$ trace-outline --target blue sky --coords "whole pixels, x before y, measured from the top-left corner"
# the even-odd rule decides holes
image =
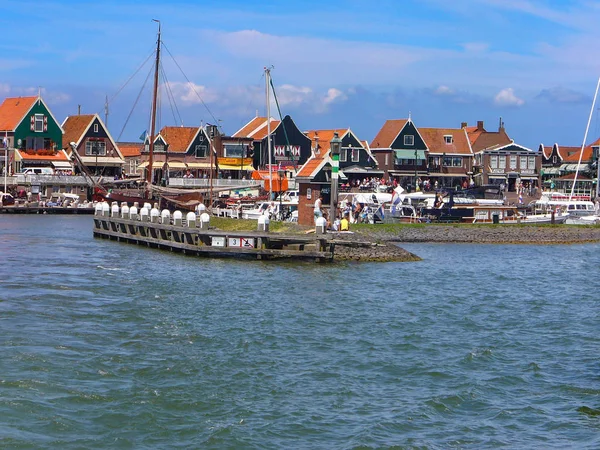
[[[361,139],[371,141],[386,119],[412,117],[418,127],[459,127],[461,122],[484,120],[489,131],[495,129],[501,116],[512,139],[534,150],[540,144],[581,145],[600,69],[600,3],[584,0],[477,0],[449,2],[445,0],[248,1],[222,0],[218,2],[184,1],[42,1],[3,0],[0,18],[0,97],[30,95],[39,90],[59,121],[76,112],[79,104],[83,113],[102,113],[105,96],[111,99],[108,127],[115,138],[134,141],[148,126],[149,88],[142,92],[137,108],[131,111],[150,66],[146,65],[122,91],[118,91],[152,52],[157,32],[153,17],[161,20],[165,46],[164,69],[179,114],[174,114],[163,89],[160,125],[195,125],[219,120],[225,133],[233,133],[258,112],[265,114],[263,66],[270,66],[283,114],[290,114],[301,129],[351,127]],[[594,113],[588,142],[600,136],[600,121]]]

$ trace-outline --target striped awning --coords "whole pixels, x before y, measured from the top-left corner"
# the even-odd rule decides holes
[[[185,163],[176,161],[168,161],[168,167],[171,169],[186,169],[187,167],[187,165]]]

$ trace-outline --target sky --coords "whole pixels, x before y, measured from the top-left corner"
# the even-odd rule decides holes
[[[360,139],[371,141],[386,120],[411,117],[416,126],[458,128],[463,121],[472,126],[482,119],[488,132],[496,130],[501,118],[512,140],[534,150],[543,145],[581,146],[600,73],[600,3],[586,0],[393,0],[203,1],[107,0],[100,2],[60,0],[50,1],[2,0],[0,19],[0,98],[40,93],[59,122],[80,110],[84,114],[99,113],[104,120],[106,98],[109,102],[108,127],[114,139],[136,141],[149,127],[152,53],[156,44],[157,18],[161,23],[163,45],[159,126],[193,126],[217,122],[226,134],[233,134],[257,114],[266,115],[264,67],[272,67],[271,73],[282,115],[290,115],[301,130],[350,127]],[[599,104],[593,110],[587,143],[600,137]],[[270,111],[277,118],[276,107]]]

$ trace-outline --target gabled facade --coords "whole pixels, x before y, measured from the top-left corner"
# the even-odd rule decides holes
[[[19,159],[20,155],[26,154],[38,156],[34,159],[44,165],[52,165],[52,159],[45,160],[38,157],[55,155],[62,150],[63,130],[40,95],[30,97],[22,97],[6,98],[0,106],[0,137],[5,138],[8,149],[8,160],[11,165],[9,172],[21,171],[29,163],[24,159]],[[4,166],[4,151],[1,159]]]
[[[583,148],[583,154],[581,147],[574,147],[560,146],[556,143],[551,147],[540,144],[539,149],[542,156],[542,182],[549,184],[554,180],[562,179],[564,182],[571,179],[567,176],[578,172],[578,179],[581,177],[592,179],[596,177],[598,148],[600,145],[600,138],[597,141]]]
[[[498,131],[487,131],[484,126],[484,121],[477,121],[477,126],[468,126],[467,122],[461,123],[461,128],[465,129],[469,138],[472,150],[475,153],[490,147],[507,145],[511,143],[512,141],[506,132],[502,119],[500,119],[499,124]]]
[[[532,182],[535,187],[539,187],[541,182],[541,154],[525,147],[517,144],[513,142],[507,145],[501,145],[495,146],[481,150],[475,156],[484,168],[479,174],[480,184],[487,185],[487,184],[504,185],[508,192],[516,192],[520,182],[531,184]]]
[[[473,174],[472,169],[473,153],[470,142],[467,135],[466,130],[453,128],[418,128],[427,146],[427,173],[426,177],[429,181],[429,186],[434,186],[451,188],[460,187],[468,187]]]
[[[76,151],[82,161],[91,173],[99,176],[114,177],[121,177],[125,161],[116,143],[113,139],[100,117],[96,114],[82,115],[68,116],[63,123],[62,126],[65,132],[64,137],[64,143],[63,147],[70,156],[73,151]],[[75,149],[72,148],[71,143],[75,143]],[[79,171],[78,166],[74,170]]]
[[[379,168],[387,174],[386,178],[393,178],[410,185],[410,179],[413,183],[421,176],[427,175],[427,161],[426,157],[427,145],[411,118],[403,119],[387,120],[371,143],[370,148],[378,163]]]
[[[305,135],[311,139],[312,143],[313,154],[324,154],[330,150],[330,143],[336,131],[342,142],[339,159],[339,169],[349,180],[358,179],[375,176],[379,178],[384,175],[383,171],[378,169],[377,165],[377,161],[371,153],[367,143],[358,139],[351,129],[339,129],[337,130],[310,130],[305,132]]]
[[[141,153],[143,144],[134,142],[117,142],[117,145],[124,159],[123,174],[127,177],[133,177],[139,175],[138,169],[141,163]]]
[[[233,138],[253,138],[253,168],[258,169],[266,169],[269,163],[267,134],[270,120],[271,134],[271,164],[289,170],[295,170],[306,162],[311,155],[311,140],[301,132],[289,115],[280,122],[270,117],[268,122],[266,117],[256,117],[250,121],[242,128],[232,135]]]

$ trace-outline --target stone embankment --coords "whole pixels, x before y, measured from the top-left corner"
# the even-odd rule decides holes
[[[600,242],[600,226],[542,226],[522,225],[476,226],[453,225],[449,226],[439,225],[405,226],[400,225],[396,227],[371,227],[358,230],[350,234],[339,234],[339,241],[345,241],[347,245],[336,245],[335,252],[335,260],[368,262],[411,261],[419,261],[419,257],[401,248],[397,245],[403,243],[467,243],[490,244],[531,244],[535,245],[558,244],[570,244]],[[363,242],[361,246],[353,246],[351,242]],[[370,242],[370,246],[364,246],[366,242]]]

